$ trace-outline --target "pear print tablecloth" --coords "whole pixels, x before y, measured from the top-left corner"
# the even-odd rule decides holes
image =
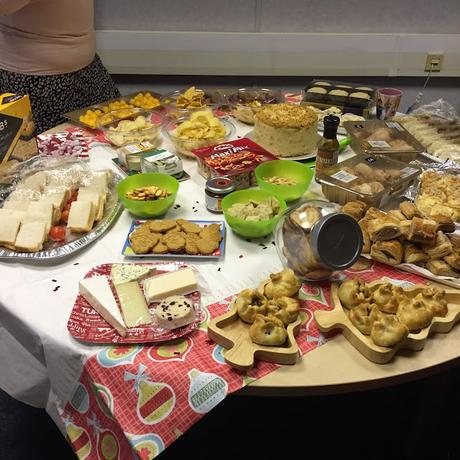
[[[80,459],[115,460],[142,459],[151,460],[218,404],[229,394],[275,370],[279,365],[259,361],[247,374],[236,370],[226,364],[222,355],[222,348],[207,337],[207,321],[227,311],[231,297],[205,307],[206,319],[188,336],[174,341],[151,346],[132,345],[112,346],[105,348],[86,362],[80,380],[72,398],[61,415],[71,444]],[[302,355],[322,344],[328,339],[319,332],[311,312],[318,309],[330,309],[330,282],[317,285],[303,285],[300,292],[304,322],[296,338]],[[354,268],[338,275],[337,279],[358,277],[366,281],[387,278],[396,283],[427,283],[424,279],[362,258]]]

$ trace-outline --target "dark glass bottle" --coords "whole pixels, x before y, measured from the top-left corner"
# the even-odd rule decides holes
[[[318,145],[315,168],[316,173],[335,165],[338,161],[339,147],[339,143],[337,139],[337,131],[340,121],[339,117],[333,115],[324,116],[323,122],[324,126],[323,135]]]

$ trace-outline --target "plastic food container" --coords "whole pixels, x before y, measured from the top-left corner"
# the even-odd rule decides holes
[[[281,103],[286,100],[280,90],[275,90],[263,88],[242,88],[228,96],[228,102],[236,119],[248,124],[254,124],[255,121],[254,116],[261,107],[267,104],[274,104]]]
[[[225,129],[225,135],[215,138],[208,138],[186,139],[179,137],[175,131],[178,125],[189,119],[189,117],[184,117],[167,123],[163,128],[163,134],[171,143],[177,153],[189,158],[196,158],[193,152],[193,150],[208,146],[225,142],[234,136],[236,131],[235,125],[229,120],[225,118],[219,118],[219,120],[223,125]]]
[[[325,109],[332,106],[336,106],[344,113],[353,113],[368,118],[371,112],[375,110],[376,100],[376,93],[377,87],[371,85],[330,80],[312,80],[304,90],[303,93],[302,103],[307,103],[321,109]]]
[[[394,159],[407,162],[415,160],[425,149],[423,145],[416,139],[399,123],[395,121],[375,120],[368,120],[360,122],[354,122],[350,121],[343,123],[344,129],[352,136],[351,146],[357,153],[370,154],[382,154],[390,156]]]
[[[353,200],[360,200],[366,202],[369,206],[380,207],[391,197],[402,192],[412,183],[421,172],[420,168],[413,166],[409,166],[405,163],[397,161],[381,155],[357,155],[317,173],[316,179],[321,184],[323,193],[327,199],[342,205]]]
[[[184,94],[187,89],[181,90],[183,91],[178,90],[171,92],[163,96],[160,101],[162,106],[164,106],[167,110],[167,117],[175,119],[185,117],[191,112],[201,110],[209,109],[213,111],[217,109],[222,105],[223,105],[225,100],[223,96],[216,90],[202,89],[197,88],[196,91],[204,93],[204,105],[200,107],[177,107],[177,99]]]
[[[313,200],[303,202],[282,217],[276,226],[275,235],[275,242],[278,254],[284,266],[293,269],[297,276],[304,281],[315,281],[328,279],[338,271],[343,270],[353,265],[360,255],[363,242],[362,232],[357,222],[349,216],[339,211],[340,207],[336,204],[320,200]]]
[[[102,130],[107,140],[113,145],[120,147],[130,144],[137,144],[148,141],[154,145],[158,145],[157,138],[160,133],[161,127],[164,121],[163,117],[156,111],[147,111],[140,109],[121,109],[125,111],[130,110],[132,114],[122,119],[116,119],[109,123],[102,125],[98,125],[98,129]],[[114,113],[114,118],[121,118]],[[111,115],[110,112],[103,116]]]
[[[273,155],[251,140],[246,138],[242,138],[224,143],[195,150],[193,152],[198,161],[198,170],[201,175],[207,179],[218,177],[227,176],[231,177],[234,184],[237,189],[242,189],[257,185],[255,174],[255,170],[257,166],[267,161],[276,160],[277,157]]]

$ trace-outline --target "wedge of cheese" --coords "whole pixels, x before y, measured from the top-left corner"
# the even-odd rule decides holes
[[[139,280],[144,278],[156,271],[155,267],[145,265],[129,264],[113,264],[111,268],[111,276],[113,284],[121,284],[126,282]]]
[[[134,281],[114,285],[115,287],[125,323],[129,327],[135,327],[152,323],[153,319],[150,313],[144,296],[138,282]]]
[[[117,304],[106,276],[95,276],[93,277],[84,279],[79,282],[79,292],[92,307],[124,338],[127,334],[127,329],[119,308]]]
[[[160,301],[170,296],[177,295],[182,295],[194,292],[198,289],[198,283],[195,274],[191,268],[187,268],[176,271],[157,275],[144,281],[144,294],[147,301],[149,303],[156,301]]]

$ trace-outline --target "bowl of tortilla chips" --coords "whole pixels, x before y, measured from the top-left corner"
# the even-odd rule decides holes
[[[193,86],[183,91],[176,90],[165,95],[161,98],[161,105],[166,108],[168,117],[174,119],[181,118],[188,115],[193,112],[208,109],[213,111],[220,107],[224,102],[224,98],[217,90],[203,89],[198,89]]]

